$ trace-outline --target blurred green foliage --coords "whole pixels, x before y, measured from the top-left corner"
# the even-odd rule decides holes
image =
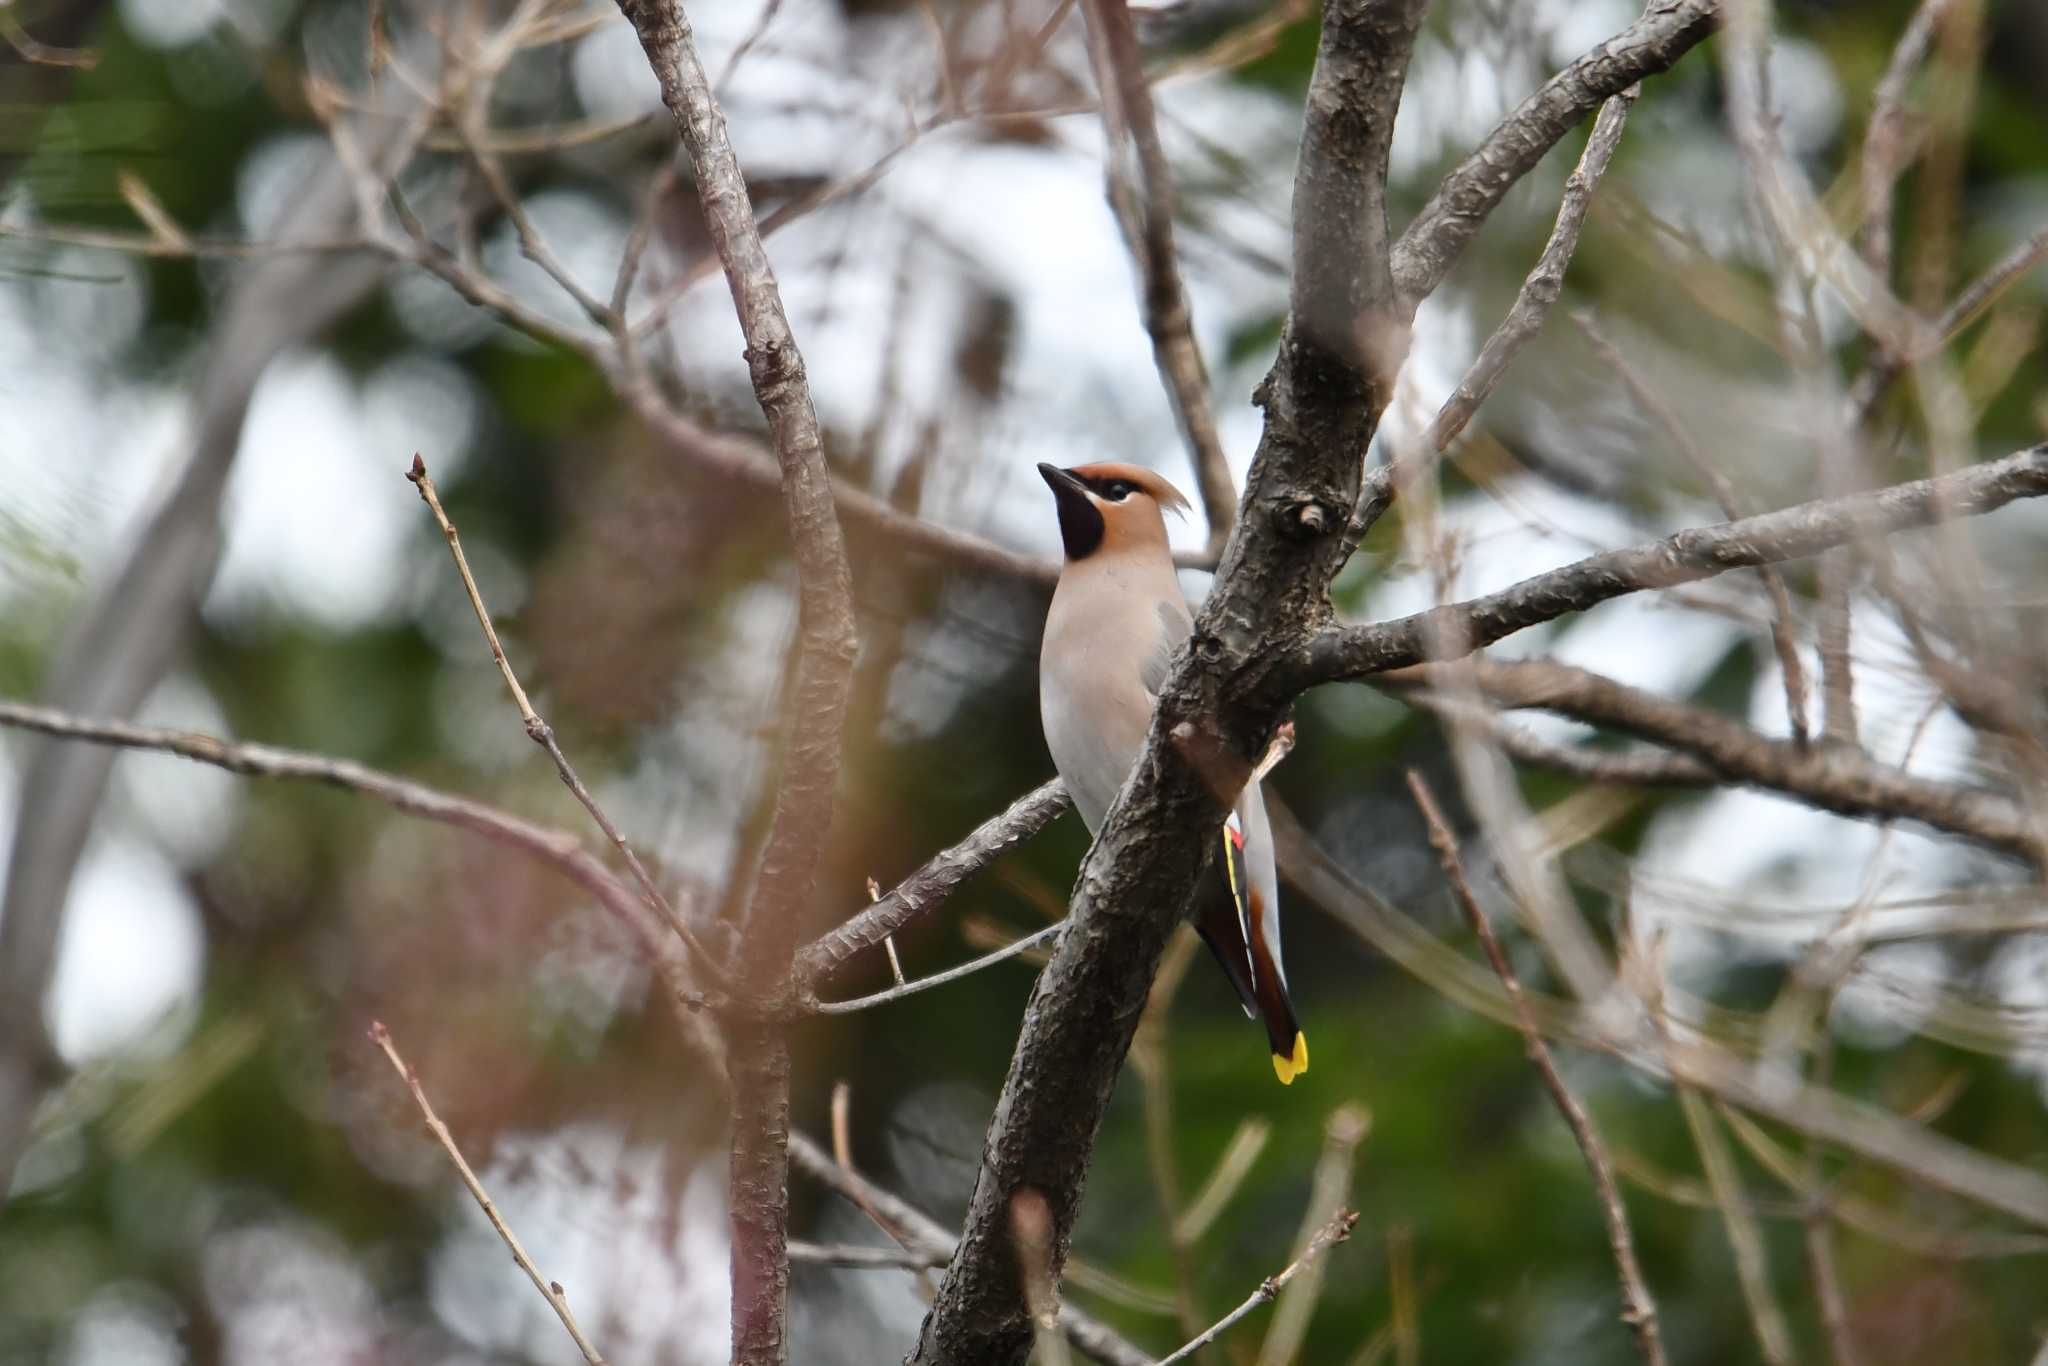
[[[230,1289],[208,1280],[220,1232],[258,1218],[315,1226],[360,1268],[381,1326],[362,1360],[512,1359],[547,1337],[470,1342],[435,1309],[434,1264],[456,1209],[453,1183],[362,1034],[372,1017],[388,1021],[480,1164],[508,1137],[592,1122],[666,1151],[667,1207],[697,1164],[719,1159],[716,1105],[653,991],[588,985],[625,954],[614,930],[549,874],[445,830],[422,830],[343,792],[254,783],[221,852],[186,876],[208,943],[203,1002],[170,1055],[96,1065],[71,1087],[0,1225],[0,1363],[59,1360],[83,1306],[107,1286],[140,1282],[167,1298],[188,1360],[238,1360]],[[1603,1226],[1583,1166],[1510,1031],[1457,1008],[1297,901],[1287,951],[1315,1066],[1284,1091],[1207,960],[1196,962],[1171,1014],[1172,1149],[1184,1195],[1200,1185],[1247,1115],[1270,1119],[1273,1138],[1191,1260],[1190,1291],[1200,1320],[1216,1318],[1288,1261],[1331,1112],[1356,1103],[1372,1116],[1351,1177],[1358,1235],[1334,1252],[1301,1363],[1389,1361],[1362,1349],[1395,1317],[1393,1248],[1408,1245],[1421,1360],[1437,1364],[1631,1361]],[[584,364],[493,331],[448,353],[485,399],[484,435],[443,490],[460,525],[517,564],[528,593],[502,626],[567,748],[647,832],[663,828],[663,783],[716,783],[670,725],[677,710],[738,732],[772,700],[773,679],[717,677],[731,602],[783,573],[774,502],[650,454],[600,376]],[[888,885],[1050,772],[1035,720],[1035,643],[1043,596],[1012,584],[962,585],[870,544],[860,550],[864,692],[815,914],[820,927],[856,909],[867,877]],[[191,662],[237,735],[353,757],[581,830],[582,822],[480,664],[481,642],[435,628],[419,614],[345,630],[206,616]],[[194,102],[176,68],[221,55],[138,43],[116,10],[91,35],[99,59],[50,110],[20,181],[49,220],[128,229],[114,173],[133,168],[181,224],[224,230],[244,160],[269,138],[311,128],[273,53],[243,52],[247,79],[217,103]],[[854,1151],[877,1178],[956,1218],[1029,984],[1014,964],[892,1007],[802,1028],[795,1122],[822,1135],[833,1082],[851,1084]],[[1454,787],[1436,724],[1419,713],[1313,699],[1301,707],[1302,742],[1272,785],[1340,860],[1446,941],[1469,950],[1400,785],[1407,766]],[[1605,1058],[1566,1054],[1567,1073],[1630,1168],[1664,1173],[1661,1191],[1631,1184],[1628,1203],[1675,1364],[1758,1360],[1720,1219],[1698,1206],[1699,1164],[1672,1096]],[[2019,1362],[2040,1336],[2039,1258],[1943,1259],[1849,1230],[1835,1236],[1865,1362]],[[1903,1110],[1953,1090],[1938,1131],[2019,1162],[2042,1160],[2041,1093],[2003,1059],[1916,1038],[1898,1047],[1837,1049],[1835,1084]],[[1173,1285],[1136,1077],[1126,1075],[1103,1133],[1076,1249],[1081,1259],[1145,1288]],[[1644,264],[1640,220],[1603,203],[1572,271],[1573,294],[1630,320],[1684,315],[1671,329],[1725,370],[1763,374],[1778,362],[1767,341],[1701,315],[1686,284]],[[966,923],[1023,933],[1063,900],[1084,840],[1071,816],[972,884],[898,946],[913,975],[967,956]],[[0,504],[0,574],[27,588],[0,618],[0,689],[26,697],[81,586],[68,554]],[[1484,332],[1544,239],[1549,192],[1576,136],[1488,228],[1448,295]],[[1993,68],[1978,92],[1967,159],[1974,189],[2046,174],[2042,88]],[[1910,5],[1785,6],[1784,23],[1827,55],[1847,85],[1850,135]],[[1616,193],[1717,114],[1716,53],[1708,50],[1649,87],[1614,171]],[[155,262],[132,373],[166,373],[204,346],[218,288],[215,267]],[[1807,1361],[1825,1354],[1794,1196],[1747,1157],[1742,1175],[1764,1205],[1771,1276]],[[1566,327],[1544,363],[1520,368],[1484,421],[1511,459],[1549,468],[1529,417],[1586,365]],[[1953,1205],[1826,1151],[1813,1158],[1830,1189],[1899,1208],[1929,1227],[1966,1222]],[[357,368],[418,342],[381,299],[353,316],[333,344]],[[1315,27],[1305,18],[1237,76],[1290,95],[1304,88]],[[1744,709],[1768,643],[1741,642],[1708,674],[1696,700]],[[2038,437],[2037,386],[2015,385],[1985,411],[1987,450]],[[1369,540],[1338,595],[1352,609],[1405,552],[1398,515]],[[1785,963],[1750,959],[1714,985],[1720,1005],[1756,1010],[1784,985]],[[1155,1350],[1179,1339],[1173,1319],[1070,1288],[1072,1296]],[[1624,862],[1681,794],[1653,795],[1604,826],[1597,843]],[[664,878],[710,906],[731,903],[746,843],[725,866],[667,866]],[[954,666],[970,671],[943,715],[902,717],[907,678]],[[1608,484],[1623,515],[1653,524],[1669,464]],[[1240,327],[1218,370],[1255,373],[1279,335],[1274,318]],[[799,1315],[799,1360],[858,1360],[859,1341]],[[542,1171],[606,1218],[603,1176]],[[437,534],[422,513],[408,564],[441,576]],[[1539,808],[1570,798],[1572,783],[1531,772],[1522,791]],[[886,965],[867,961],[832,990],[849,996],[887,983]],[[799,1217],[850,1237],[825,1198],[804,1189]],[[1400,184],[1398,214],[1417,206],[1450,157]],[[5,242],[0,273],[32,275],[46,255]],[[1959,279],[2008,244],[1968,232]],[[1800,497],[1811,472],[1783,469],[1758,498]],[[1249,1363],[1258,1319],[1207,1358]],[[1585,888],[1584,906],[1611,937],[1617,898]],[[824,1272],[799,1267],[796,1296],[829,1305]],[[511,736],[495,751],[458,737],[482,726]],[[1533,954],[1516,953],[1532,987],[1552,985]],[[1731,286],[1769,295],[1755,272],[1730,268]],[[416,601],[446,603],[447,583],[421,586]],[[528,1292],[502,1264],[507,1302]],[[276,49],[297,51],[303,14]],[[1445,497],[1480,496],[1461,475]]]

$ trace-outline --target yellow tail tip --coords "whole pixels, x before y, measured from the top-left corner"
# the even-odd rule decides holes
[[[1279,1081],[1284,1085],[1290,1085],[1296,1076],[1309,1069],[1309,1057],[1305,1034],[1297,1031],[1292,1059],[1276,1053],[1272,1055],[1273,1066]]]

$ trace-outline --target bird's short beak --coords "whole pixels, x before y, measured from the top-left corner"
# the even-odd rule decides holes
[[[1086,486],[1076,477],[1064,469],[1042,462],[1037,465],[1037,470],[1058,499],[1063,502],[1070,498],[1077,498],[1085,502],[1089,496]]]

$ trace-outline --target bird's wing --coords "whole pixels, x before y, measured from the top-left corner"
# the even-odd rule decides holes
[[[1191,617],[1184,603],[1176,598],[1159,602],[1157,612],[1160,630],[1153,649],[1141,660],[1140,677],[1147,693],[1156,699],[1170,671],[1174,654],[1192,632]]]

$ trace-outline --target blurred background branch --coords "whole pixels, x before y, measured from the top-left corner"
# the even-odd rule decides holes
[[[1092,1360],[1624,1360],[1609,1200],[1537,1203],[1587,1164],[1545,1114],[1548,1083],[1575,1100],[1631,1187],[1630,1235],[1670,1360],[2029,1361],[2048,1195],[2034,1164],[2048,1065],[2048,931],[2039,884],[2048,747],[2044,511],[2044,16],[1980,1],[1339,4],[825,0],[689,6],[704,80],[668,89],[700,132],[714,89],[738,155],[709,169],[684,155],[635,26],[597,0],[13,3],[0,6],[0,695],[0,753],[0,1353],[33,1361],[576,1359],[361,1038],[390,1020],[496,1206],[615,1360],[729,1361],[736,1284],[746,1360],[862,1363],[899,1357],[930,1310],[958,1360],[1040,1322]],[[1083,842],[1039,742],[1031,680],[1059,539],[1030,467],[1115,457],[1194,475],[1206,519],[1172,533],[1202,623],[1131,801],[1066,905]],[[1294,990],[1318,1039],[1315,1070],[1285,1093],[1174,915],[1214,803],[1187,758],[1259,754],[1284,719],[1301,741],[1270,777]],[[771,250],[787,338],[740,326],[718,236],[755,215],[739,291],[759,303]],[[1437,790],[1468,906],[1456,904],[1401,775]],[[423,449],[468,573],[392,474]],[[1044,1198],[1033,1315],[1014,1261],[1018,1185]],[[512,727],[508,677],[526,723],[576,762],[567,788]],[[1341,1205],[1371,1231],[1295,1261]],[[1517,1058],[1517,1032],[1553,1050],[1551,1076]],[[677,9],[644,5],[661,62]],[[1277,1296],[1247,1281],[1297,1264]]]

